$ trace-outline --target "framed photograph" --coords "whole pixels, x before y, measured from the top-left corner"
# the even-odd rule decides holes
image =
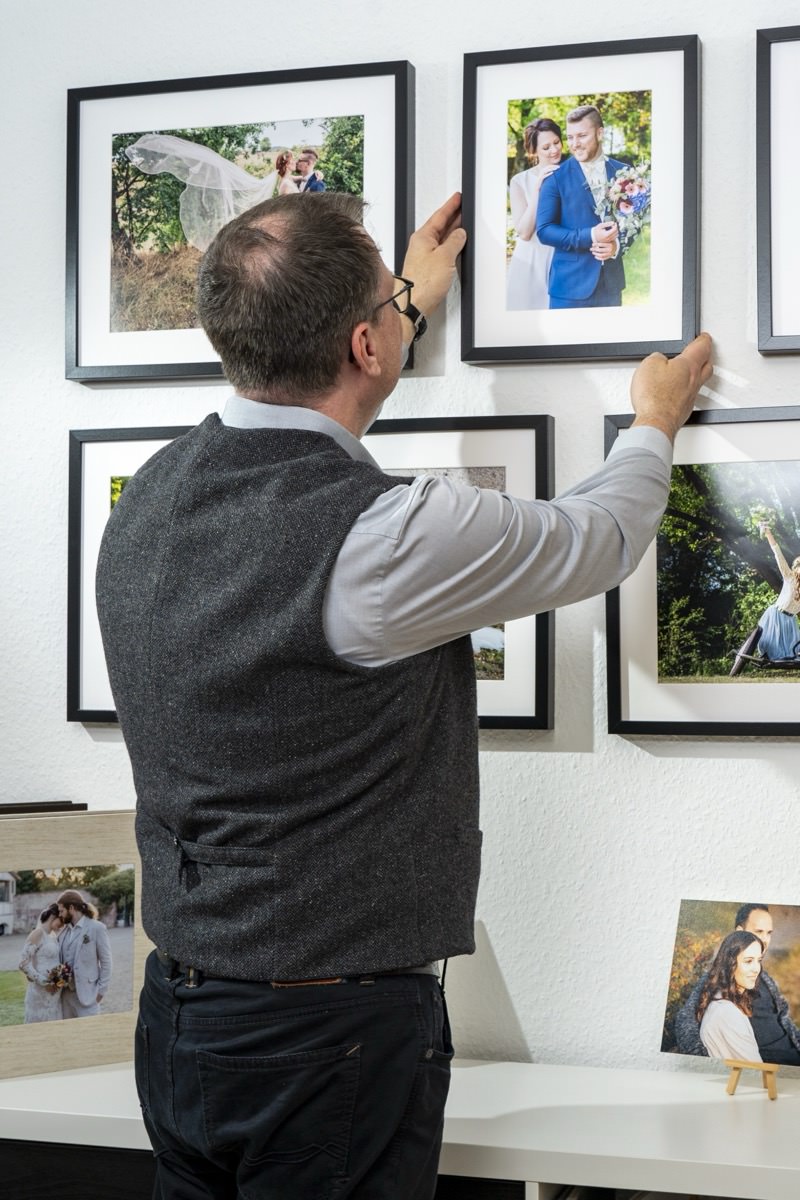
[[[669,1053],[800,1067],[800,905],[718,900],[681,900],[662,1033],[661,1051]]]
[[[0,1073],[4,1077],[44,1073],[132,1059],[135,1017],[134,1005],[141,984],[144,960],[151,947],[141,929],[139,888],[140,874],[132,812],[90,813],[1,817],[0,888]]]
[[[757,34],[756,156],[757,200],[757,259],[758,349],[763,354],[800,353],[800,315],[798,311],[796,282],[800,271],[800,251],[795,234],[796,218],[796,198],[800,184],[800,168],[787,148],[794,145],[794,116],[800,104],[800,26],[760,30]]]
[[[384,471],[405,476],[427,474],[447,475],[474,486],[499,489],[522,499],[550,499],[553,487],[553,418],[536,416],[378,420],[362,441]],[[500,626],[477,630],[472,636],[477,679],[479,721],[482,728],[553,728],[553,654],[554,614],[550,612],[507,622]]]
[[[113,722],[117,719],[107,673],[94,595],[94,579],[104,525],[128,478],[158,450],[190,427],[139,429],[74,430],[70,432],[68,605],[67,720],[87,722]],[[553,483],[553,422],[550,416],[400,420],[376,421],[363,442],[384,470],[399,475],[448,474],[478,486],[499,488],[524,499],[551,498]],[[480,722],[485,727],[552,728],[553,705],[553,613],[507,622],[504,628],[478,631],[475,637]]]
[[[203,251],[221,226],[244,210],[274,195],[331,189],[361,195],[369,204],[367,224],[390,270],[400,269],[413,223],[414,171],[414,68],[407,62],[401,61],[72,89],[68,94],[66,378],[85,381],[213,378],[221,375],[220,363],[197,320],[194,299],[197,269]]]
[[[614,733],[743,736],[800,736],[797,702],[800,695],[800,595],[800,407],[698,411],[677,434],[669,502],[657,536],[634,573],[607,598],[607,630],[609,730]],[[632,417],[606,418],[607,450]]]
[[[675,354],[697,333],[699,316],[698,264],[699,116],[699,42],[695,35],[475,53],[465,55],[463,127],[464,219],[469,235],[463,264],[462,359],[467,362],[584,360],[637,358],[652,351]]]
[[[67,721],[113,722],[117,719],[107,673],[96,607],[94,582],[101,539],[110,513],[129,477],[159,449],[191,427],[73,430],[69,434],[67,696]]]

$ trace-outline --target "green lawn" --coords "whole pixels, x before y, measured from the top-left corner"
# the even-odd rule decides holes
[[[722,675],[659,676],[659,682],[666,684],[679,684],[683,683],[698,684],[715,684],[724,683],[739,687],[743,684],[756,684],[791,680],[800,683],[800,672],[788,670],[746,668],[741,674],[732,678],[728,674]]]
[[[22,1024],[24,1020],[24,996],[27,985],[27,980],[19,970],[0,971],[0,1026]]]
[[[650,301],[650,251],[651,231],[648,224],[623,258],[626,281],[626,286],[622,294],[623,306],[643,305]]]

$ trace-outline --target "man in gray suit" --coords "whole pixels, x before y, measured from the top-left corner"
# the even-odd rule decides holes
[[[357,198],[331,192],[267,200],[221,230],[201,264],[197,311],[236,393],[194,430],[165,447],[130,480],[109,521],[98,561],[98,607],[111,683],[135,776],[144,926],[159,950],[148,961],[137,1035],[137,1083],[164,1199],[245,1195],[301,1198],[335,1194],[338,1200],[429,1200],[434,1194],[452,1047],[436,962],[474,949],[474,910],[480,858],[475,670],[468,630],[571,602],[613,586],[635,566],[656,531],[668,492],[672,439],[711,370],[706,335],[671,362],[654,354],[634,376],[635,423],[597,474],[556,502],[524,501],[438,477],[400,478],[383,473],[359,441],[399,379],[406,350],[448,291],[465,238],[456,194],[412,236],[401,276],[392,276],[363,226]]]
[[[59,939],[61,960],[72,968],[71,984],[62,991],[62,1012],[65,1019],[99,1015],[101,1002],[108,989],[112,972],[112,957],[107,929],[103,923],[96,919],[96,912],[77,890],[66,890],[58,899],[59,914],[64,922],[64,928]]]

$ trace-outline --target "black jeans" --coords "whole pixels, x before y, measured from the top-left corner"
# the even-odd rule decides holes
[[[167,981],[160,961],[151,953],[141,996],[136,1039],[136,1080],[144,1118],[157,1160],[155,1200],[429,1200],[434,1196],[452,1052],[445,1002],[436,976],[412,974],[277,989],[266,983],[205,979],[197,989],[188,988],[183,975]]]

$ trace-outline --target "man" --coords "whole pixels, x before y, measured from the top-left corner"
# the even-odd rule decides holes
[[[618,239],[619,231],[616,222],[608,217],[605,197],[608,181],[626,164],[605,156],[602,146],[603,125],[599,111],[592,105],[583,105],[567,114],[567,140],[571,156],[542,183],[537,210],[537,236],[543,244],[554,247],[548,286],[551,309],[602,307],[620,306],[625,279]]]
[[[140,1009],[137,1079],[163,1196],[311,1197],[335,1192],[339,1200],[428,1200],[434,1193],[452,1046],[434,962],[472,949],[480,850],[475,675],[468,631],[609,587],[634,567],[655,531],[668,491],[670,441],[711,369],[706,335],[671,362],[652,355],[634,380],[635,425],[601,471],[559,503],[525,502],[437,477],[400,479],[383,474],[359,442],[400,377],[405,351],[449,289],[464,240],[456,194],[411,239],[401,278],[392,277],[364,229],[357,197],[328,193],[266,201],[221,230],[202,262],[197,311],[236,391],[224,410],[157,454],[128,483],[107,527],[98,565],[98,607],[112,686],[134,771],[145,927],[160,951],[149,960]]]
[[[59,938],[61,961],[70,966],[72,973],[70,985],[62,991],[62,1014],[65,1019],[99,1015],[101,1002],[108,989],[112,972],[112,957],[108,933],[104,924],[91,916],[93,909],[76,890],[67,890],[59,896],[57,902],[64,929]]]
[[[750,1020],[762,1060],[767,1063],[800,1066],[800,1031],[790,1017],[788,1005],[777,984],[762,966],[758,982],[752,993],[753,1011]],[[696,1012],[701,990],[707,978],[705,972],[676,1015],[674,1026],[677,1048],[680,1053],[707,1056],[707,1051],[700,1038]],[[735,916],[735,929],[753,934],[761,940],[766,954],[773,932],[773,922],[768,906],[763,903],[742,904]]]
[[[298,170],[301,177],[300,185],[300,192],[325,192],[326,186],[320,173],[313,170],[316,159],[304,151],[297,159]]]

